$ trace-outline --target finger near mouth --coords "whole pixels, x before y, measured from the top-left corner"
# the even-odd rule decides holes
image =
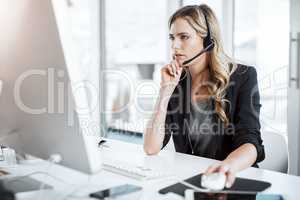
[[[175,57],[178,59],[182,59],[186,57],[183,55],[176,55]]]

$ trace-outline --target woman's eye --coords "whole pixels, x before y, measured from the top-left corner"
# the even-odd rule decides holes
[[[174,40],[174,37],[173,36],[169,36],[170,41],[171,40]]]
[[[183,36],[179,37],[183,40],[185,40],[189,39],[189,37],[185,35],[181,35]]]

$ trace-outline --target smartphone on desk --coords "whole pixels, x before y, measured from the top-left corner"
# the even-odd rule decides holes
[[[282,195],[276,194],[254,193],[250,193],[234,191],[232,192],[228,191],[214,192],[198,192],[191,190],[186,190],[185,193],[185,200],[212,200],[287,200]]]
[[[124,184],[126,185],[122,185],[118,186],[103,190],[96,192],[90,194],[90,198],[91,197],[99,199],[113,198],[117,196],[123,195],[135,192],[142,190],[142,187],[137,186],[128,184]]]

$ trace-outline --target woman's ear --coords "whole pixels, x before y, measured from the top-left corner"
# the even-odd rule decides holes
[[[204,42],[204,37],[200,34],[202,33],[197,32],[196,36],[197,34],[197,38],[199,38],[201,44],[205,43]]]

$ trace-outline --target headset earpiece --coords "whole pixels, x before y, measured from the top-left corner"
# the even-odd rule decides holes
[[[214,42],[211,38],[205,37],[203,42],[203,46],[205,50],[206,48],[206,51],[210,51],[213,50],[214,46]]]
[[[214,46],[214,42],[212,38],[211,39],[211,34],[209,25],[206,14],[204,12],[205,21],[207,28],[207,35],[204,39],[203,41],[203,45],[204,49],[207,49],[205,50],[209,51],[213,50]]]

